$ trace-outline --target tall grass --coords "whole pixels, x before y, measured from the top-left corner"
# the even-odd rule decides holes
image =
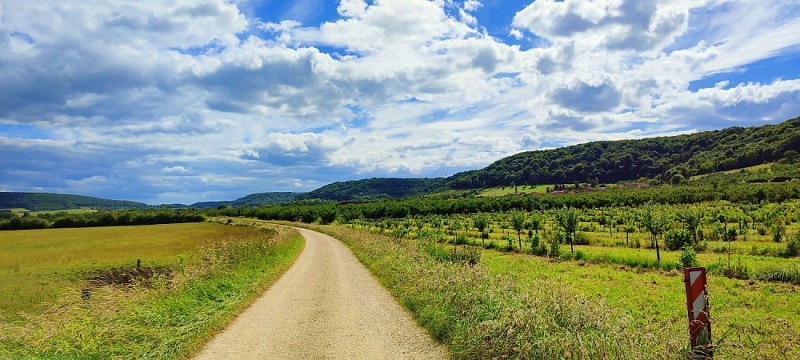
[[[223,328],[235,315],[248,305],[286,269],[290,266],[303,247],[303,240],[295,231],[281,229],[245,237],[232,237],[212,243],[205,247],[199,262],[185,266],[176,265],[171,276],[149,281],[149,285],[135,284],[131,287],[103,286],[93,290],[90,301],[78,298],[64,299],[49,306],[43,314],[26,315],[23,322],[0,324],[0,358],[79,358],[162,359],[189,358],[213,332]]]
[[[339,227],[324,226],[316,228],[345,242],[362,261],[434,337],[448,344],[454,358],[516,358],[527,359],[550,358],[628,358],[647,359],[680,358],[685,355],[684,338],[664,333],[660,327],[643,325],[635,321],[626,313],[609,308],[602,302],[585,298],[555,282],[543,281],[534,288],[519,288],[511,278],[491,274],[489,270],[480,264],[472,266],[462,262],[442,261],[423,243],[414,241],[396,242],[387,237]]]

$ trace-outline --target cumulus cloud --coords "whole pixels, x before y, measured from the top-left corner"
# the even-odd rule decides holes
[[[569,86],[564,88],[556,89],[553,94],[553,102],[564,107],[584,112],[597,112],[613,110],[620,104],[621,98],[621,94],[612,81],[604,81],[597,84],[592,84],[584,82],[578,82]]]
[[[628,50],[651,50],[669,44],[687,28],[688,20],[688,6],[672,5],[669,1],[647,0],[626,0],[622,1],[610,0],[593,1],[577,0],[556,1],[552,0],[537,0],[515,15],[512,25],[516,28],[526,30],[552,41],[574,40],[598,45],[609,49]]]
[[[538,0],[529,4],[493,33],[484,28],[490,2],[437,0],[341,0],[329,9],[336,16],[311,26],[306,20],[319,11],[300,1],[285,8],[284,18],[261,21],[250,2],[217,0],[160,2],[147,0],[122,5],[96,0],[78,2],[44,1],[0,4],[0,162],[0,189],[43,190],[161,202],[233,199],[251,192],[274,190],[306,190],[333,181],[372,176],[436,176],[479,167],[515,152],[602,139],[617,139],[777,121],[798,115],[800,90],[797,79],[783,78],[748,82],[722,77],[712,85],[692,90],[692,85],[711,76],[742,73],[754,62],[797,51],[800,7],[796,2],[649,0]]]

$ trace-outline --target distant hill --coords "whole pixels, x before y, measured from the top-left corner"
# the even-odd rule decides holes
[[[459,173],[447,179],[447,187],[454,189],[470,189],[501,186],[531,184],[550,184],[584,182],[608,183],[646,178],[657,178],[667,181],[715,172],[736,169],[773,162],[795,162],[800,160],[800,117],[778,124],[747,128],[735,127],[686,135],[648,138],[637,140],[607,141],[593,142],[550,150],[524,152],[499,160],[483,169]]]
[[[288,192],[265,192],[263,193],[256,193],[245,196],[233,201],[231,205],[235,207],[248,206],[257,206],[293,202],[306,193]]]
[[[208,208],[217,208],[220,206],[231,206],[235,207],[254,206],[259,206],[283,203],[290,203],[296,200],[305,193],[287,192],[265,192],[251,194],[232,201],[217,201],[199,202],[189,205],[188,207],[201,209]]]
[[[0,192],[0,209],[24,208],[33,211],[64,210],[80,208],[105,209],[111,210],[122,209],[142,209],[151,207],[143,203],[128,201],[111,200],[86,196],[61,194],[43,193],[5,192]]]
[[[188,206],[184,205],[184,207],[200,209],[214,208],[218,208],[220,206],[227,205],[231,205],[233,201],[208,201],[206,202],[200,202],[194,203]]]
[[[332,183],[310,192],[302,196],[302,199],[316,199],[336,201],[367,201],[385,198],[398,198],[432,192],[441,189],[445,184],[445,178],[373,178],[367,179]]]

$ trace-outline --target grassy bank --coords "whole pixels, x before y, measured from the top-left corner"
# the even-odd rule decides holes
[[[131,283],[91,287],[90,299],[85,300],[77,296],[63,296],[36,312],[23,315],[22,321],[0,323],[0,358],[130,358],[145,359],[188,358],[216,331],[220,330],[238,313],[247,306],[285,271],[299,254],[303,246],[303,240],[296,232],[282,228],[260,229],[204,224],[231,232],[228,236],[207,238],[190,262],[183,258],[161,265],[169,269],[147,279],[136,279]],[[127,227],[127,231],[136,232],[138,227]],[[162,239],[169,239],[168,232],[163,232]]]

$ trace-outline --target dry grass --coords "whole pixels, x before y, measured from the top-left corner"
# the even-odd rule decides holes
[[[41,304],[54,301],[71,288],[78,289],[84,286],[85,279],[98,272],[117,267],[133,267],[140,258],[143,266],[173,265],[179,262],[185,265],[197,261],[199,250],[204,246],[216,240],[228,237],[239,237],[251,234],[255,230],[208,223],[195,223],[128,227],[114,227],[5,231],[0,232],[0,319],[4,318],[8,321],[19,320],[21,312],[37,313],[42,310]]]

